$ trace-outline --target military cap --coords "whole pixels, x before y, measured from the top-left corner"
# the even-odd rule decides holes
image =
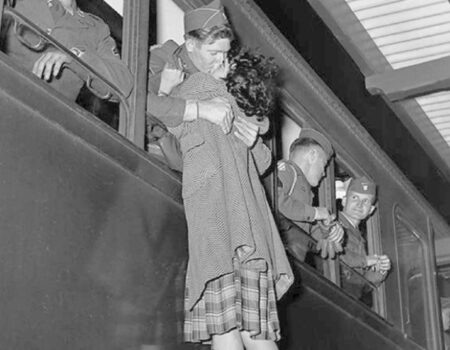
[[[223,25],[228,23],[228,20],[224,12],[224,9],[222,5],[220,0],[214,0],[209,4],[191,11],[186,12],[184,19],[184,23],[185,33],[188,33],[194,30],[211,28],[215,26]]]
[[[376,185],[375,183],[364,176],[361,177],[353,178],[350,182],[347,189],[347,192],[353,192],[367,194],[374,195],[375,197],[376,191]]]
[[[293,143],[298,142],[302,141],[301,140],[306,138],[311,139],[317,142],[322,148],[325,152],[329,158],[333,155],[334,151],[332,146],[330,142],[323,134],[316,130],[308,128],[303,128],[300,133],[298,139]]]

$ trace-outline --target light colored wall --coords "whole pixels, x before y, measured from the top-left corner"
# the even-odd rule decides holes
[[[157,0],[157,43],[159,44],[171,39],[180,44],[184,42],[183,36],[184,32],[184,23],[183,25],[184,12],[171,0]]]

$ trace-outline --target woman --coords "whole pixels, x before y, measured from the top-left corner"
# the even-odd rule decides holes
[[[191,342],[212,342],[214,349],[276,349],[275,341],[279,339],[280,333],[276,302],[287,290],[293,281],[293,276],[269,207],[263,187],[259,178],[271,164],[272,158],[271,152],[263,143],[258,133],[260,125],[264,125],[275,101],[274,83],[276,68],[272,61],[246,52],[242,52],[232,60],[230,72],[225,80],[216,78],[220,73],[214,74],[200,72],[192,75],[172,91],[172,96],[201,101],[218,97],[225,98],[230,102],[234,115],[232,132],[226,135],[221,128],[203,119],[186,122],[171,130],[179,140],[183,158],[183,197],[188,225],[189,245],[189,259],[186,283],[185,306],[185,340]]]

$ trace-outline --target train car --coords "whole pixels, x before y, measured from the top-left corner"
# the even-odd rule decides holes
[[[145,82],[148,56],[149,0],[133,0],[124,4],[122,56],[135,75],[135,91],[129,99],[122,98],[118,131],[114,129],[31,74],[0,51],[1,164],[0,238],[1,279],[0,302],[2,312],[0,349],[188,349],[205,347],[182,343],[183,293],[187,258],[187,238],[181,191],[180,174],[171,171],[158,155],[144,150]],[[275,159],[286,158],[288,146],[304,126],[323,132],[331,141],[336,151],[336,157],[317,193],[317,202],[336,212],[342,182],[351,177],[365,175],[379,185],[377,209],[365,225],[369,253],[389,255],[393,266],[384,284],[376,286],[367,281],[367,292],[363,298],[357,298],[341,287],[340,270],[343,264],[339,259],[319,259],[314,254],[308,262],[289,257],[296,276],[295,284],[279,304],[283,336],[279,349],[444,349],[440,304],[437,287],[434,236],[449,236],[449,225],[424,198],[253,0],[222,0],[241,43],[275,58],[282,71],[282,84],[277,119],[266,142],[272,148]],[[182,12],[209,1],[181,0],[177,1],[161,0],[158,5],[158,31],[167,31],[177,22],[180,33],[182,26]],[[0,5],[4,18],[13,18],[18,28],[29,28],[60,49],[45,33],[38,31],[9,6]],[[268,197],[276,204],[276,170],[265,179]],[[105,79],[80,62],[90,77],[114,89]]]

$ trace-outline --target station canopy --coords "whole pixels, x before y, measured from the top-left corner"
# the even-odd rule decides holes
[[[369,93],[382,95],[414,136],[438,163],[444,174],[450,174],[450,4],[448,0],[309,0],[311,4],[356,63],[365,77],[366,87]]]

